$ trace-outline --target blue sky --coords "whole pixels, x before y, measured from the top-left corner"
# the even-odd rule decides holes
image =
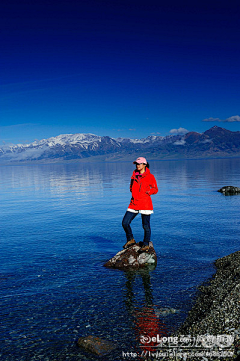
[[[240,4],[232,1],[170,1],[165,4],[160,1],[150,0],[146,2],[131,0],[28,0],[20,1],[2,0],[0,7],[1,46],[0,123],[0,145],[4,143],[24,143],[65,133],[91,133],[116,137],[142,138],[152,134],[166,135],[172,133],[180,128],[202,132],[216,125],[235,131],[240,129],[240,69],[239,65],[240,45],[240,33],[239,26]]]

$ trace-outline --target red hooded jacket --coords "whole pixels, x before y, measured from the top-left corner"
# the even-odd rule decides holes
[[[143,174],[139,176],[139,174],[137,170],[134,171],[132,177],[131,176],[130,191],[132,192],[132,196],[131,201],[128,208],[136,210],[153,210],[153,206],[152,202],[151,197],[152,194],[156,194],[158,191],[157,183],[155,178],[150,172],[149,168],[146,168],[146,170]]]

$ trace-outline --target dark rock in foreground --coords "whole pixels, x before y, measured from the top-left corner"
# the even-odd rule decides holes
[[[78,346],[84,348],[85,350],[95,354],[99,356],[103,356],[115,349],[117,347],[112,342],[105,340],[102,339],[98,337],[93,336],[89,335],[91,336],[84,337],[80,337],[77,342]]]
[[[223,187],[217,191],[220,192],[226,195],[231,195],[238,194],[240,193],[240,189],[239,187],[229,186],[225,186]]]
[[[149,243],[150,247],[149,252],[138,253],[141,247],[140,248],[140,243],[138,243],[131,247],[127,249],[124,249],[116,254],[116,255],[103,265],[106,267],[120,269],[124,270],[125,269],[137,269],[142,267],[151,266],[156,266],[157,262],[157,256],[153,246],[152,242]]]

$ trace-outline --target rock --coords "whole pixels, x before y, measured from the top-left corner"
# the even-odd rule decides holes
[[[101,339],[101,338],[89,335],[90,336],[84,337],[80,337],[77,342],[78,346],[84,348],[85,350],[95,354],[99,356],[103,356],[107,354],[116,348],[117,346],[115,345],[111,342],[107,340]]]
[[[155,267],[157,263],[157,256],[153,246],[152,242],[149,243],[150,247],[149,252],[138,253],[141,247],[141,242],[132,246],[127,249],[124,249],[116,254],[116,255],[104,264],[105,267],[120,269],[136,269],[148,266],[153,266]]]
[[[173,308],[169,307],[165,307],[163,308],[163,307],[155,310],[155,312],[156,316],[159,317],[164,317],[168,316],[172,314],[178,313],[179,311]]]
[[[229,186],[225,186],[223,187],[217,191],[223,193],[225,195],[231,195],[238,194],[240,193],[240,189],[239,187]]]

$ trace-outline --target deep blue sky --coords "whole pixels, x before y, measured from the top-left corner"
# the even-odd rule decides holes
[[[240,117],[232,117],[240,114],[240,4],[233,1],[170,1],[100,0],[2,0],[0,7],[1,49],[0,122],[0,144],[7,143],[28,142],[65,133],[91,133],[116,137],[142,138],[152,134],[167,135],[173,129],[182,128],[202,132],[214,125],[221,126],[231,130],[240,130]],[[213,121],[202,121],[209,118]]]

